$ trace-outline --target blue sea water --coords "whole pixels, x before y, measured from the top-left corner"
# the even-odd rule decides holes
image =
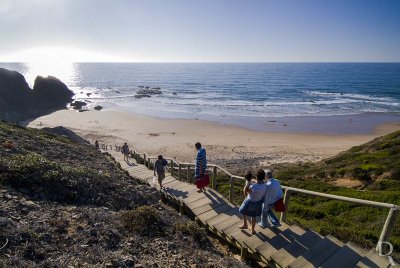
[[[100,105],[107,109],[117,109],[140,114],[171,118],[205,119],[218,121],[223,123],[246,122],[248,118],[263,120],[274,118],[341,116],[350,116],[368,113],[389,114],[400,114],[400,63],[76,63],[62,67],[45,69],[22,63],[0,63],[1,67],[21,72],[32,86],[35,75],[53,75],[65,82],[76,94],[76,99],[88,102],[90,107]],[[134,97],[140,87],[161,88],[162,94],[140,99]]]

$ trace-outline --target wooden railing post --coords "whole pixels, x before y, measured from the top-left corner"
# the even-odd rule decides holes
[[[179,162],[178,167],[178,179],[181,180],[181,165]]]
[[[191,180],[189,180],[190,172],[190,164],[187,164],[187,182],[189,182],[190,184]]]
[[[230,187],[229,200],[232,204],[233,203],[234,188],[234,178],[232,175],[230,178]]]
[[[377,245],[376,249],[380,254],[384,254],[384,252],[387,252],[386,248],[387,248],[390,238],[391,234],[394,229],[396,222],[398,216],[399,210],[395,208],[391,208],[389,212],[383,228]]]
[[[285,213],[284,211],[281,215],[280,221],[285,222],[286,220],[287,215],[289,206],[290,199],[290,195],[291,193],[289,189],[286,189],[284,199],[283,201],[285,206]]]
[[[215,189],[216,189],[216,185],[217,171],[217,166],[214,166],[213,169],[213,173],[212,184],[212,188]]]

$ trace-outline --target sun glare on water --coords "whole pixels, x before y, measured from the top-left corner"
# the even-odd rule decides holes
[[[118,61],[118,59],[79,49],[62,47],[40,47],[38,48],[34,48],[16,53],[3,58],[0,61],[9,62],[21,62],[25,63],[27,67],[27,71],[24,75],[28,84],[32,87],[35,79],[38,75],[43,77],[52,76],[56,77],[67,84],[73,81],[75,75],[74,62],[105,62]]]

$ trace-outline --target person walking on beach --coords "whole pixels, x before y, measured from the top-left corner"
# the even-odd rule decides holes
[[[125,142],[123,146],[122,147],[122,152],[124,156],[124,160],[127,162],[130,162],[128,161],[129,151],[129,147],[126,142]]]
[[[163,156],[161,155],[159,155],[157,160],[155,161],[154,168],[154,176],[155,176],[157,172],[157,176],[160,187],[161,189],[162,187],[162,181],[165,177],[165,169],[164,167],[168,164],[167,160],[163,159]]]
[[[195,145],[197,152],[195,169],[195,173],[194,178],[197,179],[201,177],[204,173],[207,167],[206,152],[207,151],[203,148],[202,147],[200,142],[195,143]],[[199,192],[202,192],[202,189],[200,189]]]
[[[95,142],[95,145],[96,149],[99,149],[99,144],[97,139]]]
[[[266,191],[263,204],[263,208],[261,217],[261,221],[257,224],[264,228],[269,227],[268,219],[269,219],[273,227],[277,227],[281,226],[279,219],[275,215],[272,209],[277,201],[282,198],[283,195],[281,185],[279,181],[273,178],[273,174],[271,170],[265,170],[266,181],[267,179],[266,186]]]
[[[247,216],[251,217],[251,224],[250,231],[253,235],[255,233],[255,229],[256,217],[261,215],[262,211],[262,206],[264,195],[266,191],[266,184],[264,180],[265,176],[265,173],[263,169],[259,169],[256,174],[257,182],[258,183],[252,184],[247,187],[252,176],[250,172],[246,173],[245,177],[248,181],[246,184],[246,191],[248,194],[246,198],[240,207],[239,211],[242,215],[243,219],[243,224],[238,228],[243,229],[247,229],[248,227]]]

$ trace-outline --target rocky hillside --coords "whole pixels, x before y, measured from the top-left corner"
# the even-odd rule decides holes
[[[46,78],[38,76],[35,80],[33,90],[29,87],[24,78],[20,73],[2,68],[0,68],[0,119],[12,122],[18,122],[23,120],[40,116],[48,113],[52,111],[65,108],[67,103],[72,101],[73,92],[69,90],[65,84],[56,78],[50,76]]]
[[[149,186],[140,184],[123,172],[110,156],[99,153],[93,146],[75,141],[65,136],[60,136],[42,130],[30,129],[0,121],[0,267],[157,267],[244,267],[245,265],[228,256],[212,244],[203,229],[185,217],[179,216],[175,210],[160,202],[160,197],[157,191]]]

